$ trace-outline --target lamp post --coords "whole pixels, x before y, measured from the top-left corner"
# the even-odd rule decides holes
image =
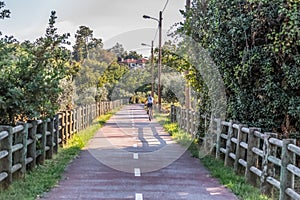
[[[154,53],[153,48],[154,42],[152,39],[151,45],[150,45],[143,43],[140,45],[147,46],[151,47],[151,96],[154,97]]]
[[[143,15],[143,18],[148,19],[152,19],[158,22],[159,26],[159,45],[158,62],[158,107],[159,113],[161,110],[161,68],[162,52],[161,46],[162,34],[162,11],[160,11],[159,14],[159,19],[155,18],[145,15]]]

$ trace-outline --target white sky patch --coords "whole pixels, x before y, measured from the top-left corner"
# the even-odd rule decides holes
[[[11,10],[11,19],[0,20],[0,30],[5,35],[13,35],[20,41],[28,40],[32,41],[44,35],[48,22],[51,11],[56,11],[57,19],[57,26],[59,33],[64,33],[69,32],[73,38],[77,29],[82,25],[89,27],[94,33],[94,37],[99,38],[106,41],[115,36],[132,31],[148,28],[156,30],[158,25],[157,21],[142,18],[143,14],[158,18],[159,11],[163,9],[166,1],[156,0],[149,1],[149,0],[96,0],[63,0],[65,1],[57,0],[46,1],[34,0],[28,0],[24,1],[16,0],[5,1],[7,9]],[[163,15],[163,29],[168,30],[172,25],[184,20],[179,11],[183,9],[186,1],[170,0],[168,5]],[[125,39],[115,38],[122,40],[118,43],[134,43],[133,45],[123,44],[127,51],[140,48],[137,44],[144,43],[150,43],[156,32],[150,31],[149,33],[137,34],[133,33],[131,37]],[[155,44],[157,47],[158,38],[156,38]],[[113,45],[118,41],[112,41]]]

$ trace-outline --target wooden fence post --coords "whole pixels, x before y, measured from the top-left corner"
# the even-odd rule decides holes
[[[61,135],[60,134],[61,138],[61,146],[63,147],[66,143],[65,133],[65,129],[66,123],[65,125],[65,120],[66,116],[65,118],[66,113],[64,112],[60,113],[62,114],[61,117],[61,124],[60,122],[61,127],[60,131]]]
[[[106,111],[105,112],[106,108],[106,103],[104,102],[102,102],[102,115],[104,115]]]
[[[13,147],[17,147],[18,150],[14,150],[12,158],[13,156],[13,160],[12,165],[19,166],[14,169],[13,168],[12,175],[13,179],[16,178],[20,178],[24,177],[26,170],[26,166],[27,138],[27,126],[25,123],[21,122],[17,123],[17,126],[13,127],[13,145],[12,143],[13,149],[15,148]]]
[[[175,107],[172,103],[171,107],[170,118],[170,119],[172,123],[175,122]]]
[[[69,130],[70,126],[69,115],[70,117],[69,111],[65,111],[65,133],[64,131],[65,137],[65,144],[67,144],[70,137],[70,128]]]
[[[195,138],[196,138],[196,137],[197,133],[196,135],[197,131],[197,120],[198,122],[197,115],[198,117],[197,112],[198,111],[194,111],[193,114],[193,119],[192,124],[193,128],[192,133]]]
[[[99,109],[100,113],[99,111],[99,115],[100,117],[103,113],[103,102],[99,102]]]
[[[177,105],[176,110],[176,116],[177,120],[176,121],[178,125],[179,129],[181,126],[181,107],[178,107]]]
[[[211,152],[212,153],[214,149],[214,145],[216,141],[216,138],[214,134],[213,133],[213,121],[214,119],[212,115],[211,116],[209,121],[208,118],[206,114],[205,115],[201,115],[202,120],[204,123],[204,135],[203,139],[204,143],[204,146],[207,152]]]
[[[288,145],[290,144],[294,144],[296,143],[295,139],[283,139],[283,144],[281,157],[281,161],[280,180],[280,194],[279,199],[282,200],[288,200],[293,199],[285,193],[285,192],[287,188],[291,188],[294,189],[294,174],[290,172],[287,168],[289,164],[294,164],[295,166],[295,154],[288,150]]]
[[[81,106],[82,108],[82,129],[81,130],[85,129],[86,127],[86,105]]]
[[[42,134],[41,143],[41,152],[39,162],[39,164],[43,164],[45,160],[46,156],[46,147],[47,131],[47,122],[46,120],[42,120],[44,121],[42,122],[40,131],[41,131],[40,133]]]
[[[192,135],[194,131],[193,132],[194,126],[194,114],[193,110],[190,110],[189,113],[189,133]]]
[[[3,137],[4,141],[0,142],[2,143],[1,148],[6,151],[7,155],[0,160],[2,160],[1,165],[1,167],[0,168],[4,171],[0,174],[5,174],[6,179],[5,177],[3,184],[4,188],[8,188],[8,187],[12,182],[12,153],[13,135],[13,131],[12,127],[8,126],[1,126],[0,129],[0,131],[5,131],[8,133],[5,133],[5,140],[3,135]]]
[[[19,136],[23,138],[21,140],[23,147],[24,148],[22,148],[20,153],[21,153],[19,160],[19,161],[21,164],[22,165],[21,169],[18,174],[18,177],[24,177],[26,172],[26,164],[27,150],[27,146],[28,130],[28,125],[29,124],[25,123],[20,124],[23,126],[23,131],[21,132],[21,136]]]
[[[71,119],[71,113],[68,109],[66,112],[66,139],[67,139],[66,143],[67,143],[69,139],[70,139],[72,135],[71,128],[71,122],[72,124]]]
[[[216,144],[216,159],[220,159],[220,155],[221,139],[221,133],[222,129],[221,124],[221,118],[217,118],[219,119],[216,119],[216,133],[217,137]]]
[[[26,168],[27,161],[26,163],[27,157],[27,149],[28,133],[28,123],[24,123],[23,138],[23,143],[22,158],[22,166],[21,171],[23,175],[21,176],[25,176],[26,170],[27,166]]]
[[[82,130],[82,121],[83,117],[82,110],[82,106],[81,106],[77,108],[78,112],[78,118],[77,116],[78,122],[77,121],[78,124],[78,132]]]
[[[88,113],[89,117],[88,124],[88,128],[91,124],[92,118],[92,106],[90,103],[88,106]]]
[[[75,125],[74,120],[74,111],[72,110],[70,110],[69,113],[70,114],[69,119],[70,128],[69,129],[71,138],[72,136],[73,138],[74,133],[75,135],[75,132],[74,123]]]
[[[54,119],[48,119],[47,122],[47,126],[46,126],[48,135],[46,141],[46,146],[50,147],[49,148],[46,152],[46,159],[51,159],[53,157],[54,147],[55,142],[54,141]]]
[[[96,117],[99,117],[100,109],[99,110],[100,106],[99,108],[99,102],[96,102]]]
[[[32,162],[29,164],[28,169],[31,170],[35,168],[36,164],[36,156],[37,158],[36,151],[36,141],[37,125],[37,121],[35,120],[33,121],[30,122],[30,123],[32,127],[30,129],[29,127],[28,137],[32,142],[27,148],[28,153],[28,157],[32,158]]]
[[[242,170],[242,169],[239,163],[239,160],[241,157],[242,152],[241,151],[240,144],[242,140],[242,132],[241,130],[243,126],[244,126],[246,125],[239,124],[237,130],[237,141],[236,148],[235,152],[236,158],[234,162],[234,169],[235,173],[240,174]]]
[[[227,136],[226,147],[225,159],[224,164],[226,166],[230,166],[230,159],[229,155],[232,150],[231,147],[232,149],[231,144],[231,139],[233,135],[233,126],[232,128],[233,123],[232,120],[230,120],[228,128],[228,132]]]
[[[196,112],[195,111],[191,111],[190,116],[190,124],[191,128],[190,129],[190,135],[191,133],[194,138],[195,136],[195,125],[196,117],[195,119],[196,115]]]
[[[92,122],[95,118],[95,104],[92,104],[91,107],[91,117],[92,115],[91,120]]]
[[[257,160],[257,157],[253,151],[252,152],[252,148],[257,147],[258,143],[258,139],[256,138],[255,137],[254,132],[260,129],[254,128],[249,128],[248,140],[247,157],[247,162],[245,174],[246,178],[246,181],[250,184],[254,186],[257,186],[257,176],[252,173],[250,169],[253,165],[254,167]]]
[[[275,173],[274,163],[268,161],[268,157],[273,155],[277,153],[272,151],[273,148],[271,146],[270,142],[269,144],[269,138],[270,138],[274,135],[271,133],[265,133],[264,136],[263,140],[264,140],[263,146],[263,150],[262,169],[261,182],[260,187],[261,193],[266,195],[271,196],[271,195],[273,191],[273,186],[267,182],[267,177],[274,177]]]
[[[87,126],[85,127],[89,127],[90,126],[91,116],[91,105],[89,105],[91,104],[87,105],[87,118],[88,116],[87,121]]]
[[[180,127],[180,126],[181,120],[180,122],[181,114],[181,107],[176,106],[176,121],[179,127]]]
[[[185,128],[185,109],[183,108],[181,108],[181,127],[180,128],[184,130]]]
[[[79,111],[77,109],[73,109],[73,129],[74,133],[78,133],[78,126],[77,128],[78,124],[77,121],[78,117],[77,119],[78,115],[77,111]]]
[[[56,114],[54,118],[53,119],[54,127],[53,140],[54,144],[53,151],[55,154],[58,152],[59,138],[59,114]]]
[[[189,114],[189,109],[186,109],[185,112],[185,125],[186,123],[185,128],[185,130],[188,134],[189,132],[190,125],[189,122],[189,118],[190,114],[189,116],[190,112]]]

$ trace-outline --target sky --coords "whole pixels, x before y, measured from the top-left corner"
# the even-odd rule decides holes
[[[162,25],[163,29],[163,41],[168,40],[167,31],[176,23],[183,21],[183,17],[178,10],[184,10],[185,4],[185,0],[28,0],[24,1],[20,0],[0,0],[5,2],[6,6],[5,8],[11,10],[11,17],[0,21],[0,30],[3,35],[13,35],[17,40],[21,41],[28,40],[32,41],[44,35],[48,22],[51,11],[55,10],[58,18],[56,24],[59,33],[71,33],[69,41],[74,45],[74,36],[80,25],[88,26],[93,32],[94,38],[101,38],[104,43],[104,48],[109,48],[117,42],[121,43],[127,51],[150,52],[149,48],[141,46],[141,43],[151,44],[151,41],[155,39],[154,46],[158,46],[158,36],[157,32],[158,22],[154,20],[141,18],[144,14],[155,18],[159,18],[159,11],[163,11],[163,21]]]

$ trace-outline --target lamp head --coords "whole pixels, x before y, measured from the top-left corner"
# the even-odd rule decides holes
[[[152,18],[151,17],[146,15],[143,15],[143,18],[148,19]]]

